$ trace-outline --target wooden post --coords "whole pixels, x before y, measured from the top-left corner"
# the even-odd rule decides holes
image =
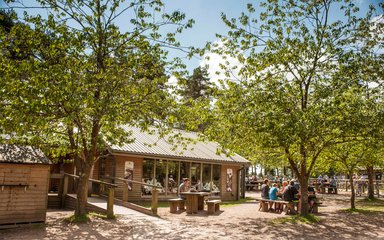
[[[157,215],[158,201],[158,190],[156,188],[152,188],[152,198],[151,209],[153,214],[156,215]]]
[[[345,180],[346,192],[348,192],[348,182],[346,181]]]
[[[114,189],[113,187],[109,187],[108,195],[107,210],[107,218],[113,218],[114,216],[113,208],[114,206]]]
[[[378,199],[380,195],[379,194],[379,180],[376,180],[376,185],[377,193],[377,197]]]
[[[64,174],[63,179],[64,177],[63,182],[63,184],[61,196],[61,208],[65,208],[65,198],[68,192],[68,186],[69,176],[68,176]]]
[[[58,196],[61,200],[62,195],[63,195],[64,179],[64,174],[61,174],[59,186],[58,191]],[[51,175],[51,181],[52,179],[52,173]]]
[[[124,183],[123,192],[123,201],[128,202],[128,183]]]

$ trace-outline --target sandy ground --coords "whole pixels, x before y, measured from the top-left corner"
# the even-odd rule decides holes
[[[47,214],[47,220],[45,225],[25,226],[14,229],[0,230],[0,240],[40,239],[164,239],[275,239],[384,239],[384,213],[363,214],[359,213],[349,213],[338,210],[349,207],[349,196],[345,194],[336,195],[320,195],[324,204],[319,209],[320,223],[312,224],[275,224],[271,223],[271,219],[285,217],[283,214],[259,212],[257,203],[253,201],[238,205],[221,207],[221,211],[214,215],[207,215],[205,211],[192,215],[188,215],[184,212],[173,214],[169,213],[169,208],[159,208],[159,217],[153,217],[144,215],[140,217],[120,216],[115,220],[105,220],[93,217],[90,223],[74,224],[63,220],[71,215],[73,211],[50,210]],[[252,196],[251,192],[246,196]]]

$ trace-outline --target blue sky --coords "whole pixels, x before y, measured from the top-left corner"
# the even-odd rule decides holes
[[[192,29],[188,29],[178,36],[178,40],[185,46],[203,47],[208,41],[211,42],[218,40],[215,36],[216,33],[220,33],[225,34],[228,30],[224,23],[222,21],[220,16],[223,11],[228,17],[236,17],[240,16],[240,13],[246,10],[247,3],[253,3],[257,11],[258,11],[257,7],[261,1],[259,0],[182,0],[164,0],[165,7],[165,11],[170,12],[177,10],[186,13],[187,19],[192,18],[195,20],[195,24]],[[384,0],[355,0],[355,3],[361,8],[362,12],[366,12],[370,4],[377,5]],[[199,66],[200,59],[194,58],[190,60],[184,59],[187,65],[188,70],[190,71]],[[186,55],[179,51],[172,51],[171,57],[177,56],[182,57]],[[27,0],[23,3],[33,4],[34,0]],[[0,0],[0,7],[4,6],[3,0]],[[123,22],[126,19],[118,19]],[[119,23],[122,27],[124,23]]]
[[[220,16],[223,11],[228,17],[236,17],[240,16],[241,12],[245,11],[247,3],[253,3],[257,11],[257,7],[261,1],[257,0],[181,0],[164,0],[166,11],[179,10],[187,14],[187,18],[192,18],[196,21],[194,27],[182,33],[179,37],[179,41],[184,45],[190,45],[198,47],[204,46],[207,41],[213,42],[217,40],[215,36],[216,33],[220,33],[224,34],[229,30],[222,21]],[[377,5],[384,0],[355,0],[356,5],[358,5],[363,13],[367,11],[370,4]],[[200,60],[195,58],[191,60],[186,60],[188,70],[192,71],[194,68],[198,67]],[[172,54],[181,56],[184,54],[176,52]]]

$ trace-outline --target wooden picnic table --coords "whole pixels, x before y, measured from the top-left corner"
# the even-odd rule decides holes
[[[179,194],[186,197],[186,212],[189,214],[197,213],[200,210],[204,210],[204,197],[210,195],[210,192],[182,192]]]
[[[315,188],[317,192],[322,193],[332,193],[337,194],[337,187],[335,186],[330,186],[330,183],[329,182],[326,182],[322,183],[314,183]],[[327,189],[328,191],[325,190]]]

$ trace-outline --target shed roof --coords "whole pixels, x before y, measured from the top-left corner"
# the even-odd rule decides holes
[[[153,157],[176,158],[182,160],[196,160],[213,162],[212,161],[224,163],[241,164],[249,164],[248,160],[237,154],[228,155],[223,153],[217,154],[219,143],[208,141],[187,142],[185,146],[179,146],[174,150],[175,145],[168,141],[168,136],[161,138],[159,134],[155,131],[152,133],[145,132],[136,127],[128,126],[122,126],[126,132],[131,132],[134,142],[121,145],[111,145],[112,152],[116,152],[141,155],[148,157]],[[178,130],[174,130],[174,134],[180,133],[182,137],[197,140],[198,138],[197,133],[189,132]]]
[[[12,163],[23,163],[44,164],[49,164],[50,162],[46,156],[45,156],[41,150],[30,146],[25,146],[6,144],[2,144],[4,145],[0,145],[0,164],[1,162]]]

